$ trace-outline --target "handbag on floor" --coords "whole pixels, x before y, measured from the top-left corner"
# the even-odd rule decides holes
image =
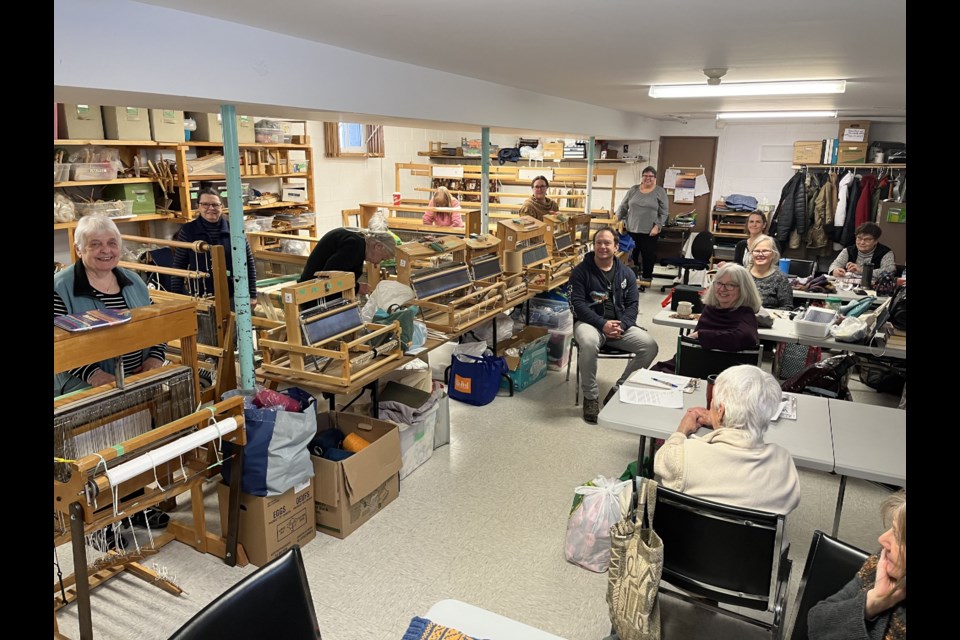
[[[496,396],[499,389],[500,379],[508,370],[506,363],[503,357],[487,355],[479,357],[461,353],[452,356],[450,368],[448,367],[446,379],[450,398],[477,406],[481,406],[491,403]]]
[[[640,478],[641,484],[637,492],[638,504],[636,512],[616,524],[610,531],[611,551],[608,579],[607,600],[612,625],[619,640],[660,640],[660,615],[657,595],[663,568],[663,543],[653,528],[657,488],[657,482],[648,478]]]

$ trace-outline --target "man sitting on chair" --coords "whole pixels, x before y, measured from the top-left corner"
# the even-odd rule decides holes
[[[658,354],[658,345],[648,333],[636,325],[639,298],[635,275],[615,257],[620,238],[614,229],[608,226],[597,231],[594,240],[594,251],[587,253],[582,262],[574,268],[571,276],[573,309],[575,317],[575,338],[578,344],[578,366],[580,370],[583,397],[583,418],[587,423],[596,424],[599,411],[599,390],[597,382],[597,359],[601,346],[606,345],[633,354],[617,382],[605,397],[605,404],[632,372],[650,365]]]

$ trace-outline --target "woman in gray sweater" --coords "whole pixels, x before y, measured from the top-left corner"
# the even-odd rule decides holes
[[[906,639],[906,490],[901,490],[884,500],[882,511],[885,522],[891,521],[891,527],[878,538],[882,548],[879,556],[871,556],[853,579],[840,591],[814,606],[808,613],[808,637],[812,640],[899,640]]]
[[[753,241],[750,247],[751,255],[751,261],[750,272],[760,293],[762,306],[771,309],[791,309],[793,305],[792,288],[788,277],[778,268],[780,255],[776,243],[773,238],[767,235],[759,235]]]
[[[633,186],[628,190],[617,211],[618,220],[625,221],[625,228],[636,243],[632,257],[635,265],[639,266],[642,259],[642,267],[638,273],[638,283],[640,287],[650,287],[656,256],[657,240],[662,229],[666,225],[668,218],[668,205],[667,194],[663,187],[656,185],[656,169],[650,165],[643,169],[641,184]]]

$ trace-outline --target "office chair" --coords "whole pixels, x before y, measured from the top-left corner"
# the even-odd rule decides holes
[[[789,547],[785,539],[785,515],[715,503],[662,487],[658,489],[654,526],[664,545],[664,559],[661,592],[676,593],[676,589],[682,590],[689,599],[685,604],[704,605],[712,616],[725,616],[733,613],[715,606],[719,603],[774,613],[772,623],[753,619],[749,625],[759,627],[746,637],[753,637],[762,630],[762,637],[779,637],[784,616],[792,564],[788,557]],[[700,631],[714,638],[713,629],[709,627]],[[673,587],[673,591],[664,587],[664,583]],[[690,637],[680,632],[676,637]],[[709,603],[696,602],[705,598]]]
[[[598,359],[629,359],[635,356],[633,353],[616,349],[605,344],[600,347],[598,355]],[[568,356],[565,381],[569,381],[570,370],[573,359],[574,350],[579,351],[579,346],[574,336],[571,341],[570,347],[568,351]],[[579,402],[580,384],[579,386],[580,374],[579,362],[577,358],[576,375],[576,385],[575,406],[579,406]]]
[[[815,530],[802,575],[798,592],[794,601],[796,610],[790,635],[793,640],[807,640],[807,616],[811,608],[819,602],[839,591],[850,581],[868,558],[868,553],[829,536],[821,530]]]
[[[321,639],[321,636],[299,545],[294,545],[291,549],[244,578],[206,606],[172,635],[169,640],[234,640],[238,638],[260,638],[281,637],[291,640]]]
[[[815,267],[814,274],[816,275],[829,274],[829,268],[836,256],[834,255],[818,255],[815,260]]]
[[[787,275],[805,278],[813,275],[815,266],[814,261],[808,260],[791,259],[789,266]]]
[[[691,243],[691,254],[694,258],[665,258],[660,261],[661,266],[674,266],[678,268],[678,283],[689,284],[689,274],[691,270],[700,270],[709,269],[714,255],[714,238],[711,232],[697,232]],[[661,289],[661,293],[665,292],[669,285],[663,285]]]
[[[763,345],[746,350],[733,352],[710,349],[705,348],[696,341],[686,336],[678,336],[676,356],[676,375],[706,379],[709,375],[718,374],[730,367],[743,364],[748,364],[760,367],[762,362]]]
[[[140,262],[168,268],[173,266],[174,249],[167,247],[162,247],[145,252],[140,258]],[[172,291],[172,276],[164,274],[152,273],[148,274],[147,284],[153,283],[160,289],[166,291]]]

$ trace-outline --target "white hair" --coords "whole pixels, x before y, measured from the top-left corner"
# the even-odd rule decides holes
[[[751,308],[755,313],[759,311],[762,305],[762,300],[753,278],[749,271],[744,267],[728,261],[718,271],[715,275],[712,283],[702,298],[703,304],[713,307],[719,307],[719,300],[716,294],[716,283],[723,276],[729,276],[731,283],[738,285],[739,297],[731,308],[735,309],[744,306]]]
[[[756,446],[763,445],[765,432],[781,401],[782,393],[780,385],[772,375],[753,365],[738,365],[727,369],[718,376],[714,386],[713,401],[722,404],[724,409],[721,427],[727,428],[742,429]]]
[[[122,239],[118,228],[115,223],[111,218],[101,215],[83,216],[78,222],[74,235],[76,248],[80,251],[84,249],[90,236],[106,233],[111,233],[116,239],[120,248],[122,249]]]

